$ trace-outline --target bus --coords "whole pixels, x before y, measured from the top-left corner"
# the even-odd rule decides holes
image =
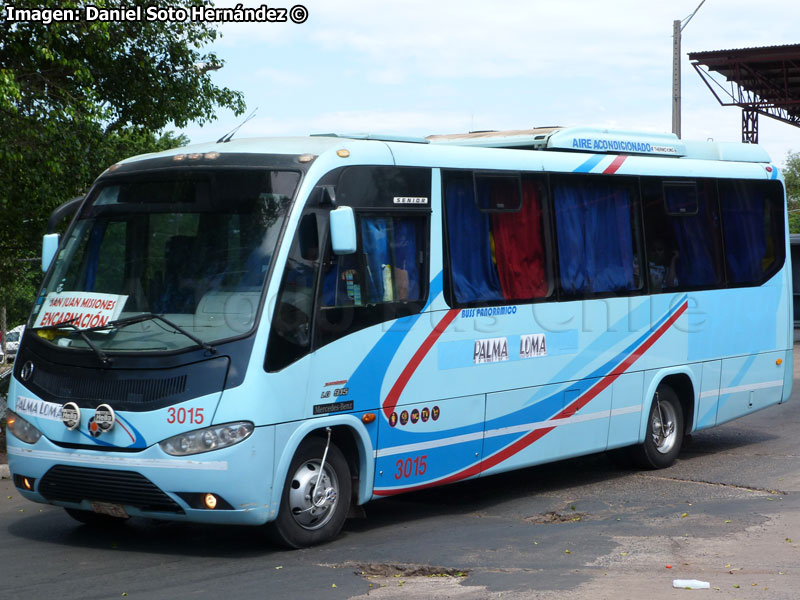
[[[783,176],[758,145],[684,141],[668,134],[572,127],[430,136],[334,135],[228,141],[130,158],[107,169],[80,201],[65,235],[46,234],[41,261],[46,273],[19,346],[8,402],[8,454],[13,483],[25,499],[58,506],[83,524],[119,523],[129,517],[259,526],[288,547],[305,547],[337,537],[348,514],[371,500],[591,453],[611,451],[649,469],[669,467],[679,454],[684,436],[789,400],[792,384],[792,283]]]

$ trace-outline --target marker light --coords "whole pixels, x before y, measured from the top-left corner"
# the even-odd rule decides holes
[[[25,443],[32,444],[36,443],[42,436],[41,432],[29,422],[13,412],[9,410],[7,413],[6,422],[8,430],[17,438]]]
[[[341,149],[336,151],[337,156],[341,157],[342,158],[348,158],[350,155],[350,151],[346,149]]]
[[[217,499],[215,495],[210,493],[204,494],[203,500],[204,504],[207,509],[212,510],[216,508],[217,504]]]
[[[298,157],[298,162],[303,163],[309,163],[313,161],[316,157],[312,154],[304,154]]]
[[[208,152],[203,155],[204,158],[208,160],[213,160],[219,157],[221,153],[214,151],[210,152]]]
[[[373,413],[366,413],[362,415],[361,419],[364,424],[368,424],[374,422],[376,419],[376,415]]]
[[[780,358],[776,360],[776,365],[781,365],[783,361]]]
[[[29,491],[32,491],[33,487],[33,485],[30,479],[26,477],[23,477],[22,482],[24,488]]]
[[[175,456],[186,456],[210,451],[232,446],[245,440],[251,435],[255,426],[249,422],[235,422],[187,432],[171,437],[159,443],[162,450],[168,454]]]

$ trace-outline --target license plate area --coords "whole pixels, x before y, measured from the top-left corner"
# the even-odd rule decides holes
[[[94,513],[120,518],[129,518],[129,516],[122,505],[104,502],[90,502],[90,505]]]

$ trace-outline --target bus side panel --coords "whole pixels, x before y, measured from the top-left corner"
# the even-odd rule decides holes
[[[608,426],[611,405],[611,389],[607,388],[596,394],[580,411],[576,411],[576,401],[599,383],[599,378],[496,393],[487,395],[487,415],[484,451],[484,469],[486,473],[495,473],[603,450],[607,446]]]
[[[785,352],[779,351],[722,360],[719,405],[716,422],[719,424],[780,402],[784,383],[784,362]]]
[[[717,360],[703,363],[702,368],[701,386],[698,397],[698,407],[695,431],[715,426],[717,421],[717,416],[719,393],[721,370],[721,361]]]
[[[379,432],[380,448],[376,453],[375,495],[382,496],[428,487],[479,475],[483,441],[483,424],[485,405],[485,394],[397,406],[387,419],[379,418]]]
[[[553,416],[563,410],[566,400],[564,383],[489,394],[487,395],[486,426],[484,448],[484,468],[486,474],[492,474],[561,459],[562,449],[559,426],[553,421]]]
[[[639,372],[622,374],[613,384],[612,406],[608,438],[608,450],[637,443],[643,403],[644,372]]]

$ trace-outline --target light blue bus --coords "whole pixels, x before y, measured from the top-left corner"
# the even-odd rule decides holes
[[[410,138],[358,135],[230,141],[136,157],[112,166],[97,179],[63,237],[48,233],[42,246],[45,277],[20,345],[9,396],[8,457],[14,483],[26,499],[61,506],[81,523],[110,523],[132,516],[210,523],[265,525],[286,546],[302,547],[336,537],[350,509],[373,499],[610,449],[648,468],[664,468],[676,460],[684,436],[789,399],[792,385],[792,292],[784,186],[779,171],[757,145],[685,142],[671,135],[583,128],[554,128]]]

